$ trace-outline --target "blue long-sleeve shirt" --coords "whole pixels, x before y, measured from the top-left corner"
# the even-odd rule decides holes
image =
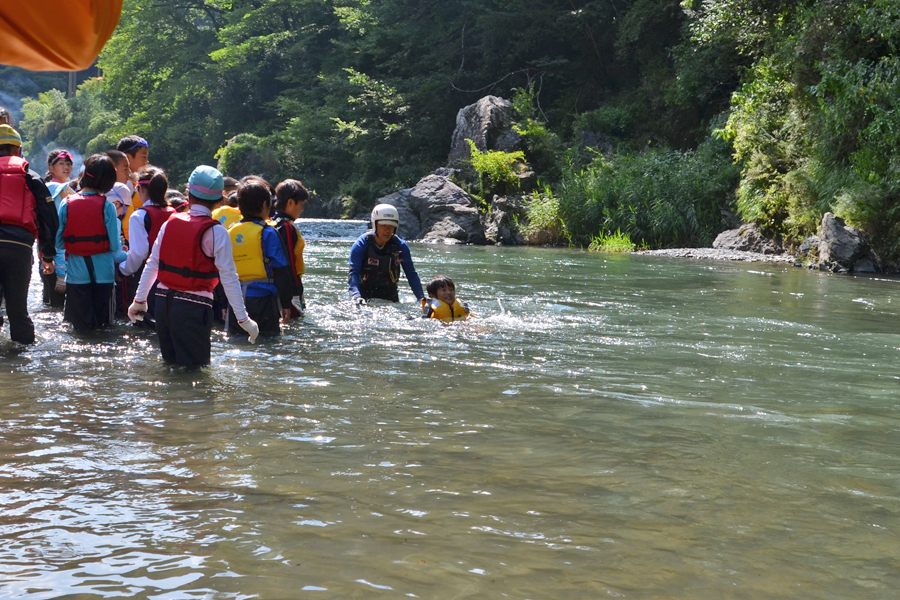
[[[289,265],[284,249],[277,231],[271,227],[263,227],[261,239],[263,255],[268,261],[266,268],[270,278],[274,278],[273,269],[279,268],[288,267]],[[272,283],[253,282],[248,285],[246,291],[246,297],[263,297],[269,295],[278,295],[278,289],[276,285]],[[266,224],[262,221],[254,218],[253,222],[262,225]]]
[[[104,204],[103,213],[104,225],[106,229],[110,244],[110,251],[91,256],[96,283],[115,283],[115,265],[127,258],[127,254],[122,249],[119,233],[119,223],[114,205],[108,199]],[[87,284],[92,283],[84,256],[70,255],[62,261],[62,273],[57,265],[57,275],[65,274],[66,282],[73,284]],[[60,204],[59,213],[59,226],[56,237],[57,255],[57,261],[61,255],[65,256],[63,237],[68,215],[68,199],[64,199]]]
[[[352,246],[349,259],[350,271],[348,289],[351,297],[361,296],[360,287],[360,277],[367,251],[366,252],[368,232],[358,238]],[[401,254],[401,266],[411,288],[417,299],[425,298],[421,282],[413,263],[410,250],[406,242],[398,237]]]

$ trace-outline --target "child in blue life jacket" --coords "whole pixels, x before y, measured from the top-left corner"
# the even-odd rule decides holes
[[[448,277],[440,275],[433,279],[425,288],[430,298],[423,300],[423,318],[430,318],[439,319],[446,322],[466,319],[470,313],[467,305],[459,301],[456,297],[455,283]]]
[[[106,154],[95,154],[85,160],[78,193],[69,194],[61,203],[59,210],[59,226],[56,245],[59,252],[65,251],[66,275],[64,317],[78,332],[88,332],[111,323],[114,307],[113,287],[115,278],[115,263],[125,260],[127,256],[122,248],[115,206],[106,197],[116,181],[116,169],[111,159]]]
[[[266,222],[272,205],[272,198],[269,184],[260,178],[252,178],[241,183],[238,189],[238,207],[242,216],[241,221],[231,226],[228,230],[232,243],[233,255],[248,313],[258,324],[260,335],[268,336],[280,335],[280,322],[289,322],[292,291],[290,265],[278,233]],[[228,331],[232,333],[240,333],[240,329],[230,309],[226,319]]]

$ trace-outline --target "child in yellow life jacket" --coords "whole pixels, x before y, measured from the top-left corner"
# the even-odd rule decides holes
[[[227,229],[236,223],[240,222],[242,218],[242,214],[237,207],[237,203],[236,186],[234,190],[230,192],[227,191],[223,197],[223,204],[215,209],[212,214],[212,217],[224,225]],[[225,178],[234,181],[236,181],[232,178]]]
[[[448,277],[440,275],[433,279],[426,287],[429,298],[423,300],[423,318],[433,318],[448,321],[464,320],[469,316],[470,312],[466,304],[460,302],[456,297],[455,283]]]
[[[232,241],[233,256],[243,292],[248,313],[259,325],[260,336],[280,335],[280,321],[288,322],[290,315],[290,307],[292,291],[290,267],[278,233],[266,222],[272,203],[270,187],[264,180],[252,180],[241,183],[238,189],[238,206],[244,218],[238,223],[233,225],[228,231]],[[229,332],[240,333],[240,329],[230,310],[226,319]]]
[[[142,207],[143,203],[136,190],[137,175],[149,162],[149,145],[145,139],[136,135],[129,135],[120,139],[115,149],[127,155],[128,167],[130,174],[126,183],[131,191],[131,203],[125,205],[125,212],[122,218],[122,234],[128,241],[130,218],[134,211]]]
[[[303,258],[305,242],[293,223],[302,213],[310,194],[301,182],[293,179],[288,179],[278,184],[276,188],[275,211],[274,217],[270,222],[279,234],[291,267],[292,298],[291,303],[291,318],[302,317],[305,304],[303,297],[304,290],[302,280],[305,269]]]

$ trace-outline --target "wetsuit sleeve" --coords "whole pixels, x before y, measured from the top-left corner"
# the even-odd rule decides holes
[[[401,265],[411,288],[418,301],[424,298],[424,294],[421,282],[413,263],[408,245],[404,241],[400,240],[401,254]]]
[[[33,171],[29,170],[26,175],[26,184],[36,200],[36,220],[38,227],[38,245],[41,252],[45,257],[53,257],[56,253],[56,240],[59,224],[57,210],[51,194],[43,181]]]
[[[66,278],[66,265],[64,244],[63,243],[63,235],[67,218],[67,200],[63,199],[60,204],[58,216],[58,228],[55,237],[55,249],[56,255],[55,260],[56,274],[61,277]]]
[[[359,289],[360,281],[360,277],[364,259],[366,254],[365,247],[365,237],[360,237],[354,244],[351,249],[349,260],[349,273],[348,290],[351,297],[357,297],[362,296]]]
[[[148,213],[142,208],[134,211],[129,219],[129,247],[126,260],[119,265],[120,271],[127,276],[137,272],[149,254],[150,250],[148,236],[145,226],[144,218]]]
[[[272,274],[282,307],[289,307],[293,293],[291,266],[288,261],[280,234],[273,228],[263,228],[263,237],[262,241],[264,257],[269,258],[269,264],[272,269]]]

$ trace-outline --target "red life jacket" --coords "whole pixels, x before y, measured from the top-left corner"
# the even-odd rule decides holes
[[[142,207],[145,211],[144,225],[148,236],[148,245],[151,250],[160,230],[162,226],[169,218],[173,214],[175,214],[175,209],[170,206],[161,207],[150,204],[146,204]]]
[[[105,196],[98,194],[85,195],[78,193],[67,197],[67,214],[65,227],[63,233],[64,248],[68,254],[83,256],[92,256],[110,251],[110,241],[104,218]]]
[[[38,231],[36,220],[36,200],[27,185],[26,178],[28,163],[23,158],[15,156],[0,157],[0,224],[17,226],[26,229],[37,239]]]
[[[214,259],[205,255],[201,248],[201,240],[204,233],[211,227],[220,223],[208,216],[198,216],[181,213],[176,213],[167,220],[166,233],[159,250],[159,271],[157,277],[158,281],[171,289],[184,292],[196,292],[203,291],[211,293],[218,283],[218,272]]]

